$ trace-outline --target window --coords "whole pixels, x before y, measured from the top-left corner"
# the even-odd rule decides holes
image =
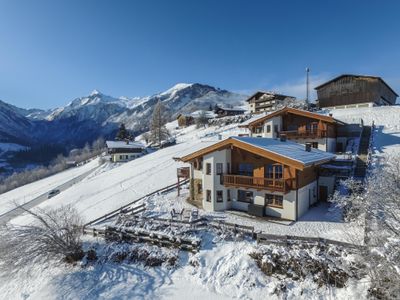
[[[217,192],[217,202],[223,202],[223,191],[219,190]]]
[[[227,164],[226,168],[227,166],[226,173],[229,174],[230,174],[230,163],[227,163]]]
[[[283,169],[282,165],[275,165],[274,168],[275,179],[279,179],[283,178]]]
[[[128,159],[130,157],[127,155],[126,154],[125,159]]]
[[[270,133],[271,131],[271,125],[267,125],[266,129],[267,133]]]
[[[208,163],[206,165],[206,175],[211,175],[211,165],[212,164]]]
[[[314,123],[316,122],[312,123],[311,124],[311,131],[316,133],[318,129],[318,123]]]
[[[206,200],[207,202],[211,202],[211,190],[207,190],[206,193]]]
[[[274,166],[270,164],[266,165],[264,170],[265,172],[264,171],[265,175],[265,178],[271,178],[275,177],[273,175],[274,173],[273,168]]]
[[[230,190],[227,190],[227,201],[231,201],[231,195]]]
[[[318,142],[312,142],[312,148],[314,148],[318,149]]]
[[[216,174],[219,175],[223,174],[223,164],[221,163],[217,163],[216,166]]]
[[[278,207],[282,208],[283,206],[283,196],[279,195],[267,194],[265,194],[265,205],[268,206]]]
[[[197,185],[197,190],[198,194],[202,194],[202,185],[203,184],[199,183]]]
[[[122,154],[121,156],[120,154],[119,157],[122,161],[123,157]]]
[[[241,190],[238,190],[238,201],[243,202],[249,203],[253,203],[253,192]]]
[[[265,166],[264,171],[265,178],[268,178],[273,179],[271,178],[279,179],[283,178],[283,166],[281,165],[277,165],[269,164]]]
[[[252,164],[244,163],[240,163],[239,166],[239,175],[246,176],[253,176],[253,166]]]

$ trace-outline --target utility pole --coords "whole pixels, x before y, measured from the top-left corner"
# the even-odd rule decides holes
[[[309,74],[310,70],[307,66],[306,71],[306,102],[308,106],[309,103]]]

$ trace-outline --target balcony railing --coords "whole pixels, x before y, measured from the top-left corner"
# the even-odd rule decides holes
[[[265,189],[269,190],[285,192],[286,190],[290,189],[291,183],[290,185],[292,179],[277,179],[269,178],[255,177],[239,175],[221,175],[223,180],[222,181],[223,185],[228,186],[243,187],[248,188]]]
[[[284,131],[280,131],[279,134],[286,135],[287,138],[325,138],[327,135],[327,131],[325,130],[316,129],[314,130],[304,130]]]

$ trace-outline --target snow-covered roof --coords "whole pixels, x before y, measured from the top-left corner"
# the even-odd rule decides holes
[[[257,123],[265,122],[264,121],[273,117],[281,115],[285,113],[288,113],[303,116],[309,118],[321,120],[325,122],[332,123],[337,123],[342,124],[344,123],[340,121],[333,118],[334,117],[324,115],[316,112],[312,112],[300,109],[290,107],[286,106],[278,110],[276,110],[272,112],[265,113],[261,115],[258,115],[251,119],[239,125],[242,127],[250,125],[254,125]]]
[[[284,157],[300,162],[306,166],[308,166],[319,162],[328,161],[336,157],[334,154],[313,148],[309,151],[311,152],[305,151],[305,146],[301,144],[289,141],[281,141],[278,139],[268,138],[246,137],[231,137],[231,138],[257,147],[263,150],[269,151]]]
[[[249,151],[264,157],[273,159],[274,161],[281,162],[299,169],[313,165],[321,164],[329,161],[335,158],[334,154],[312,148],[310,151],[306,151],[304,145],[289,141],[282,141],[278,139],[253,137],[244,137],[232,136],[213,145],[204,148],[180,158],[183,162],[187,162],[196,158],[219,150],[228,146],[232,146]]]
[[[224,107],[220,107],[218,108],[226,111],[243,111],[243,112],[247,110],[240,108],[232,108]]]
[[[122,148],[129,149],[144,148],[144,146],[143,144],[139,142],[129,141],[130,142],[122,141],[106,141],[107,148]]]
[[[240,125],[240,127],[246,126],[253,122],[266,116],[270,113],[272,112],[263,112],[265,113],[258,114],[252,117],[244,122],[243,121]]]
[[[209,111],[200,110],[193,112],[190,115],[195,118],[199,117],[202,113],[206,113],[205,114],[207,118],[212,118],[216,117],[216,115],[213,111]]]

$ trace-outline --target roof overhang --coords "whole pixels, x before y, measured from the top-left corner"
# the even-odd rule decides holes
[[[194,152],[179,159],[184,162],[189,162],[199,158],[210,153],[221,150],[226,149],[230,149],[234,147],[244,150],[248,152],[292,167],[299,170],[303,170],[308,167],[319,165],[329,161],[333,158],[327,158],[311,162],[313,163],[304,163],[300,161],[281,155],[275,152],[269,151],[263,148],[258,147],[254,145],[235,139],[231,137],[222,141],[217,143]]]
[[[285,113],[289,113],[302,116],[309,118],[320,120],[327,123],[343,125],[344,123],[332,117],[319,114],[303,110],[288,107],[284,107],[284,108],[259,118],[245,125],[239,126],[240,127],[247,127],[245,128],[251,127],[264,122],[267,120]]]

